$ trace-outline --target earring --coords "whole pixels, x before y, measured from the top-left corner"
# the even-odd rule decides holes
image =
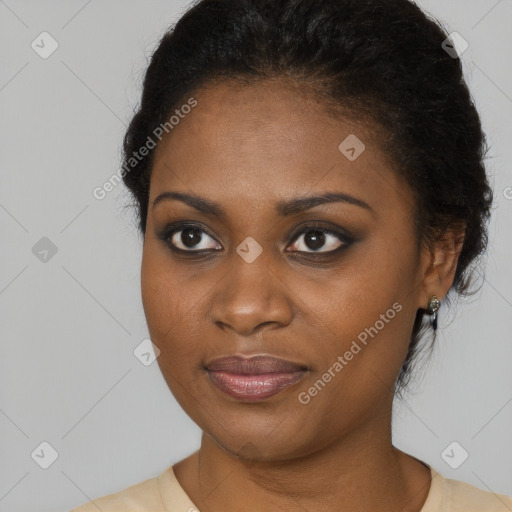
[[[437,328],[437,313],[440,307],[441,303],[440,299],[439,298],[435,296],[431,296],[428,302],[427,308],[427,312],[431,315],[433,316],[432,321],[432,326],[434,330],[434,332]]]

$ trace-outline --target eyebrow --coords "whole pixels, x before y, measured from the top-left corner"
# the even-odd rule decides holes
[[[284,201],[279,201],[276,206],[276,211],[282,216],[288,216],[296,214],[319,205],[337,202],[345,203],[363,208],[373,213],[373,209],[364,201],[344,193],[334,192],[328,192],[320,195],[310,196],[300,198],[296,198]],[[154,208],[160,203],[164,201],[176,200],[181,201],[201,212],[210,215],[216,216],[225,220],[227,216],[226,212],[219,204],[196,195],[186,193],[167,191],[157,196],[153,203],[152,208]]]

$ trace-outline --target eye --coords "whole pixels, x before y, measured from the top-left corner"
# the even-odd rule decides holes
[[[161,236],[174,250],[192,253],[205,251],[218,250],[222,249],[222,248],[213,237],[208,234],[205,230],[194,225],[182,226],[176,227],[170,231],[168,231]]]
[[[294,238],[295,242],[290,246],[293,251],[309,253],[309,254],[320,253],[332,253],[351,244],[351,239],[343,233],[324,227],[315,225],[311,225],[306,227],[300,232],[298,237]]]
[[[313,224],[305,227],[293,238],[294,242],[287,251],[308,254],[326,255],[341,251],[350,245],[354,241],[351,237],[342,231],[338,231],[321,225]],[[222,250],[222,246],[205,229],[193,224],[175,224],[166,227],[158,236],[174,251],[178,253],[199,254]]]

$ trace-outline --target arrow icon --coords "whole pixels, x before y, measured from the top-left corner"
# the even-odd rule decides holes
[[[253,238],[249,236],[240,243],[236,250],[236,251],[247,263],[251,263],[256,260],[263,251],[263,250],[259,243]]]
[[[42,237],[32,248],[31,250],[35,257],[41,262],[46,264],[48,262],[53,258],[58,251],[57,247],[51,240],[46,237]]]
[[[469,43],[457,32],[453,32],[442,42],[442,47],[451,57],[455,59],[461,56],[469,47]]]
[[[339,144],[338,148],[341,153],[350,161],[356,160],[365,150],[365,146],[363,142],[354,134],[350,134]]]
[[[469,453],[458,442],[454,441],[443,450],[441,457],[452,469],[456,469],[462,465],[469,457]]]
[[[38,54],[40,58],[45,59],[49,58],[59,47],[58,43],[48,32],[44,31],[34,38],[30,45],[33,50]]]
[[[133,353],[136,358],[146,367],[151,365],[160,355],[160,351],[158,347],[152,343],[152,342],[149,338],[145,338],[134,350]]]
[[[42,469],[46,469],[50,467],[57,459],[59,455],[53,446],[49,442],[44,441],[39,444],[32,452],[31,457]]]

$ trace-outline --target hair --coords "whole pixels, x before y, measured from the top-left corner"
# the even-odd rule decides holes
[[[414,202],[414,217],[418,246],[431,244],[450,228],[463,226],[464,239],[451,289],[459,295],[469,295],[473,267],[487,246],[487,224],[493,199],[483,161],[487,148],[479,116],[464,79],[460,58],[449,55],[441,45],[449,35],[438,22],[409,0],[199,0],[163,35],[151,58],[144,77],[141,100],[123,138],[123,166],[126,170],[134,153],[147,144],[148,136],[197,90],[219,83],[256,84],[265,80],[284,79],[321,98],[334,117],[340,114],[355,120],[364,119],[379,127],[382,147],[397,173],[409,185]],[[122,178],[135,200],[139,232],[145,236],[153,155],[153,148]],[[407,355],[395,384],[395,393],[399,395],[408,387],[413,363],[417,358],[419,343],[429,326],[424,320],[426,309],[420,308],[416,314]],[[437,337],[434,330],[431,348]]]

